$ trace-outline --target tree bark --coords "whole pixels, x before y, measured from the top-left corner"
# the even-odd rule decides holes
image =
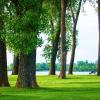
[[[56,65],[55,62],[56,64],[56,59],[58,48],[59,43],[60,39],[60,13],[59,11],[59,15],[58,18],[59,16],[58,21],[58,28],[57,26],[58,29],[56,33],[55,40],[53,41],[52,48],[51,60],[50,64],[50,68],[49,75],[55,75],[56,73],[55,74],[56,69]]]
[[[75,36],[76,30],[75,28],[72,36],[72,47],[71,58],[69,66],[68,74],[73,74],[73,68],[75,55],[76,45],[75,40],[76,42]]]
[[[66,27],[65,22],[66,12],[67,0],[61,0],[61,18],[60,22],[61,34],[61,67],[60,71],[59,78],[62,78],[60,79],[66,78],[66,29],[65,25]]]
[[[1,35],[4,33],[4,20],[3,19],[4,15],[3,17],[4,10],[4,6],[5,2],[3,1],[1,1],[2,5],[0,5],[0,86],[4,86],[4,87],[6,86],[10,86],[8,81],[7,68],[7,64],[6,51],[6,46],[4,40],[4,38],[3,40]]]
[[[38,87],[36,80],[36,50],[33,50],[30,54],[26,55],[22,53],[20,53],[19,58],[19,63],[18,76],[16,84],[17,89],[18,88],[34,88]]]
[[[98,0],[98,18],[99,30],[99,43],[98,54],[98,58],[97,71],[97,75],[100,76],[100,0]]]
[[[8,86],[10,86],[8,81],[7,70],[7,64],[6,51],[6,47],[5,43],[1,40],[0,41],[0,86],[5,86],[3,87]]]
[[[60,36],[60,28],[56,34],[56,36],[53,44],[51,57],[50,70],[49,75],[55,75],[55,70],[56,64],[55,66],[57,52],[58,51],[58,47]]]
[[[19,56],[18,55],[14,55],[13,62],[13,66],[12,75],[18,75],[18,71],[19,61]]]
[[[78,8],[76,15],[76,19],[73,12],[73,10],[72,12],[73,22],[74,24],[72,36],[72,49],[70,62],[69,67],[68,74],[73,74],[73,68],[75,56],[76,44],[76,28],[78,20],[81,7],[82,0],[80,0]],[[71,11],[72,9],[71,7]]]

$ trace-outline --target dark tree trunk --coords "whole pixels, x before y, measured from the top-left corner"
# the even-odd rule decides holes
[[[49,74],[51,75],[55,75],[55,70],[56,64],[55,66],[57,52],[58,51],[58,47],[60,36],[60,28],[56,34],[56,36],[53,44],[51,57],[50,70]]]
[[[98,56],[98,60],[97,71],[97,75],[100,76],[100,0],[98,0],[98,16],[99,28],[99,43]]]
[[[76,15],[76,18],[74,15],[73,10],[72,12],[73,22],[74,24],[72,36],[72,48],[71,57],[70,61],[68,74],[73,74],[73,68],[75,56],[76,44],[76,28],[78,20],[81,7],[82,0],[80,0],[78,8]]]
[[[72,40],[72,47],[71,58],[69,66],[68,74],[73,74],[73,68],[75,55],[76,44],[75,41],[76,41],[75,36],[76,28],[73,33]]]
[[[49,75],[55,75],[56,68],[56,64],[54,63],[56,63],[56,59],[58,48],[60,37],[60,14],[59,12],[58,24],[58,28],[57,26],[58,30],[56,33],[55,40],[53,41],[52,48],[51,60],[50,65],[50,70]]]
[[[19,58],[19,65],[18,76],[16,84],[16,87],[21,88],[30,88],[28,87],[33,88],[39,87],[38,86],[36,80],[36,50],[32,50],[34,51],[30,53],[31,54],[26,55],[22,53],[20,53]]]
[[[13,66],[12,75],[17,75],[18,73],[19,60],[19,56],[18,55],[14,55],[13,62]]]
[[[10,86],[8,81],[7,70],[7,64],[6,51],[6,46],[4,42],[0,40],[0,86]]]
[[[61,18],[60,22],[61,34],[61,67],[59,77],[59,78],[63,79],[61,78],[66,78],[66,29],[65,25],[66,27],[65,23],[66,9],[67,4],[67,0],[61,0]]]
[[[4,12],[4,1],[2,1],[1,3],[3,2],[3,7],[1,4],[0,6],[0,86],[10,86],[8,81],[7,70],[7,64],[6,51],[6,46],[4,41],[2,40],[1,35],[3,34],[4,26],[3,16],[2,15]]]

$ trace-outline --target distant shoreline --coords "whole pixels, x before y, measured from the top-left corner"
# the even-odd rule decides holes
[[[81,72],[73,72],[73,75],[89,75],[90,71],[83,71]],[[49,71],[36,71],[36,75],[49,75]],[[8,71],[8,75],[11,75],[12,73],[12,71]],[[56,71],[56,75],[59,75],[59,72],[61,71]],[[68,74],[68,72],[65,73]]]

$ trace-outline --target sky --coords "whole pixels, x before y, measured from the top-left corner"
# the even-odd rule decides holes
[[[92,6],[91,8],[91,6],[88,2],[84,5],[86,6],[84,7],[86,12],[84,13],[85,12],[81,12],[79,18],[77,28],[79,32],[78,35],[78,44],[76,49],[75,62],[82,60],[88,60],[89,62],[93,62],[97,61],[98,53],[98,17],[96,13],[96,12]],[[37,50],[37,63],[45,62],[45,59],[41,56],[42,54],[43,47],[40,48],[40,46]],[[13,58],[12,54],[8,51],[7,52],[7,64],[9,64],[13,62]],[[70,59],[70,51],[67,58],[67,63],[69,63]]]

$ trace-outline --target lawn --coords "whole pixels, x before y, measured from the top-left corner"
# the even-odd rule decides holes
[[[75,75],[76,76],[68,76],[67,79],[63,79],[63,80],[57,78],[59,77],[55,76],[37,76],[37,80],[40,87],[41,88],[33,89],[19,89],[14,87],[16,80],[16,76],[9,76],[9,78],[11,86],[10,88],[6,87],[7,88],[0,88],[0,100],[100,100],[100,77],[92,75],[90,77],[89,75],[85,76],[86,75],[82,76],[83,75],[79,76]]]

